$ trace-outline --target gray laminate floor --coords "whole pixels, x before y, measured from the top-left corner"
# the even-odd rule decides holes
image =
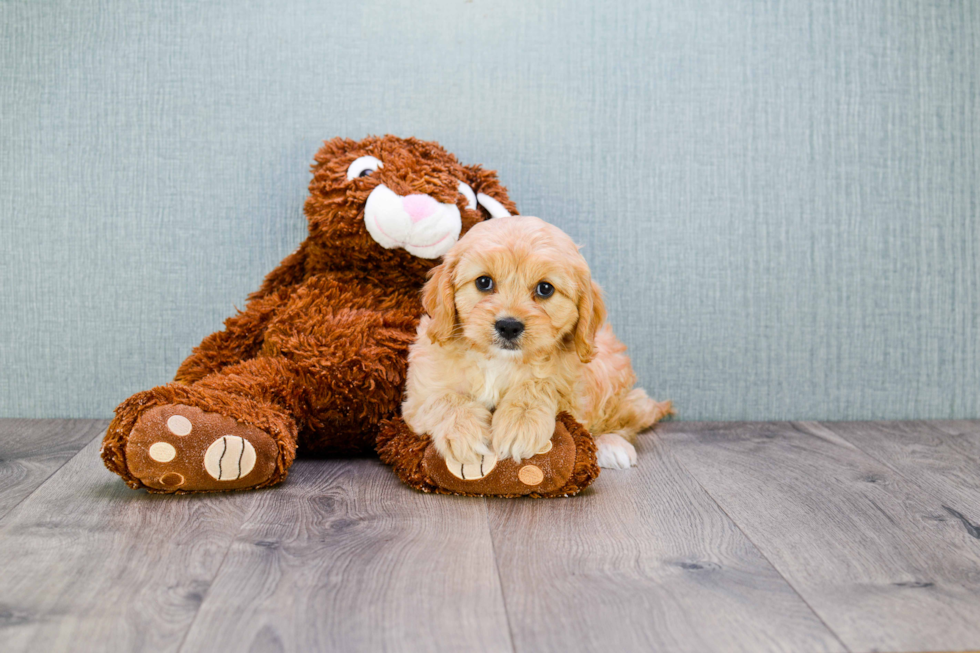
[[[592,488],[577,498],[556,500],[490,500],[421,495],[403,486],[377,460],[299,461],[283,487],[257,492],[176,497],[133,492],[102,467],[98,454],[104,421],[0,420],[0,651],[527,651],[927,651],[980,649],[980,422],[806,423],[671,423],[640,437],[640,466],[626,472],[604,472]]]

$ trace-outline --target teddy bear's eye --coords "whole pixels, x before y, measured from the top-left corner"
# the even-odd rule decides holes
[[[347,180],[349,181],[359,177],[363,177],[368,176],[379,169],[383,168],[382,162],[374,156],[363,156],[354,160],[350,165],[347,172]]]
[[[536,296],[543,298],[547,298],[553,295],[555,290],[553,286],[546,281],[542,281],[537,284],[535,292]]]
[[[469,185],[460,181],[458,187],[459,192],[466,198],[467,202],[466,209],[475,210],[477,206],[477,200],[476,195]]]
[[[488,276],[481,276],[476,279],[475,284],[478,290],[482,292],[488,292],[492,291],[494,287],[494,283],[492,278]]]

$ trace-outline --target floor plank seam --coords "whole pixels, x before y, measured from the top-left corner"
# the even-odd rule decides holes
[[[840,644],[847,653],[853,653],[852,649],[844,642],[838,634],[806,599],[797,588],[779,569],[774,562],[770,559],[732,516],[702,484],[696,475],[692,473],[678,456],[674,456],[677,463],[691,478],[705,494],[742,534],[755,550],[784,581],[810,610],[814,616]]]
[[[93,440],[104,437],[106,431],[103,430],[90,440],[77,452],[73,455],[67,458],[37,485],[33,490],[7,509],[0,517],[0,527],[3,527],[3,521],[19,507],[23,503],[35,494],[54,476],[69,463],[84,452],[85,448],[89,446]]]
[[[486,518],[486,522],[491,545],[491,550],[493,557],[494,567],[500,589],[501,599],[504,609],[504,614],[507,625],[512,653],[516,653],[516,642],[510,616],[510,612],[507,603],[507,598],[500,570],[493,530],[490,519],[488,499],[484,497],[483,500]]]
[[[835,434],[842,438],[870,459],[888,469],[910,485],[908,486],[917,490],[925,497],[930,497],[938,503],[940,507],[959,521],[965,529],[967,535],[976,539],[980,539],[980,528],[965,517],[962,513],[946,504],[947,499],[939,496],[933,491],[918,482],[916,478],[912,477],[886,460],[874,454],[844,435],[835,431]],[[801,432],[809,434],[805,429]],[[972,461],[972,457],[964,456]]]

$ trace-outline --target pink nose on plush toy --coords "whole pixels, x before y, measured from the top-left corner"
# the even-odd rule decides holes
[[[438,204],[431,196],[420,194],[413,194],[403,198],[402,203],[405,210],[409,215],[413,223],[417,223],[433,214],[438,206]]]

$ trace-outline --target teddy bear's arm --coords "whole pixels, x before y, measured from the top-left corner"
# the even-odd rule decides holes
[[[175,376],[175,382],[187,384],[193,383],[228,366],[253,358],[261,348],[267,326],[283,304],[283,296],[287,294],[288,289],[284,288],[269,295],[253,299],[247,304],[245,310],[225,320],[225,329],[211,334],[205,338],[181,364]]]

